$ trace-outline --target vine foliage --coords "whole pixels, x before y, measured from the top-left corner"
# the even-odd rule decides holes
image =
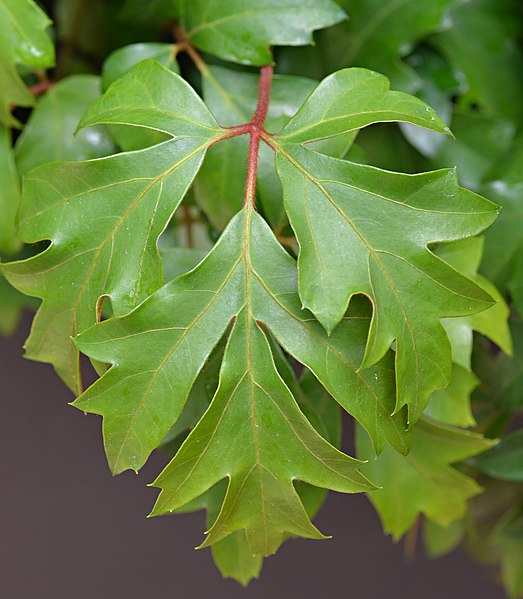
[[[484,241],[477,237],[496,221],[501,206],[477,194],[481,184],[460,186],[455,168],[442,155],[453,144],[446,111],[455,91],[451,78],[436,93],[423,86],[428,76],[402,60],[408,30],[384,48],[375,35],[389,20],[393,39],[395,12],[378,13],[355,36],[347,37],[346,5],[327,0],[236,0],[229,2],[159,0],[139,17],[154,31],[159,22],[171,24],[173,43],[119,43],[104,63],[102,75],[75,75],[51,82],[40,69],[53,66],[53,46],[44,30],[50,21],[31,0],[0,0],[0,29],[13,32],[12,21],[25,27],[0,52],[2,142],[0,173],[4,186],[1,234],[4,284],[41,300],[25,347],[28,358],[50,363],[76,396],[73,406],[102,417],[106,455],[113,474],[140,469],[155,449],[163,447],[173,458],[152,484],[161,490],[151,515],[206,508],[210,527],[201,546],[211,546],[220,571],[246,584],[287,537],[324,538],[312,521],[327,491],[366,492],[382,517],[385,530],[398,538],[413,528],[423,513],[433,530],[463,521],[470,499],[480,494],[479,471],[496,477],[496,458],[489,458],[498,433],[476,422],[479,412],[471,407],[470,396],[479,381],[471,369],[472,331],[481,332],[509,356],[512,352],[507,303],[495,285],[478,273]],[[434,11],[419,14],[420,4],[405,2],[415,37],[433,34],[454,3],[434,0]],[[388,148],[380,132],[397,136],[422,168],[414,174],[398,172],[381,162]],[[340,450],[340,408],[356,421],[357,460]],[[520,284],[506,270],[498,277],[490,249],[505,223],[502,216],[487,236],[487,271],[510,285],[517,300]],[[38,92],[43,94],[12,151],[9,128],[20,125],[12,106],[28,106]],[[439,32],[433,47],[419,50],[441,70],[444,60],[434,49],[439,43],[452,57],[452,44]],[[89,357],[100,378],[84,389],[79,355]],[[142,0],[128,0],[117,17],[133,22],[144,8]],[[301,73],[304,56],[322,56],[323,72]],[[501,553],[509,551],[508,532],[520,516],[512,513],[501,533]],[[63,139],[43,136],[51,122],[62,123]],[[329,55],[333,38],[348,41],[341,56]],[[71,62],[70,44],[64,44],[57,75]],[[354,23],[365,20],[369,6],[355,3]],[[33,68],[40,82],[23,81],[19,68]],[[372,135],[378,135],[378,166],[373,161]],[[434,97],[444,119],[423,101]],[[508,574],[510,591],[518,597],[519,585]],[[500,447],[522,447],[518,436]],[[312,30],[323,28],[312,51]],[[379,64],[394,81],[370,69]],[[24,176],[21,197],[16,168]],[[468,459],[467,469],[451,466]]]

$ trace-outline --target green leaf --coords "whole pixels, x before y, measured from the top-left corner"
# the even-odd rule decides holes
[[[424,413],[428,416],[443,423],[456,426],[466,427],[470,427],[476,424],[470,405],[470,397],[472,392],[477,386],[479,381],[473,372],[457,364],[453,364],[452,371],[451,382],[447,388],[443,390],[435,391],[431,396]]]
[[[23,310],[27,305],[27,298],[18,292],[6,281],[4,277],[0,275],[0,336],[10,336],[16,329],[20,320]]]
[[[500,352],[493,353],[490,344],[484,343],[479,343],[477,349],[474,353],[474,360],[473,367],[483,382],[479,389],[482,398],[491,401],[499,408],[504,411],[516,410],[523,405],[523,321],[513,314],[510,325],[514,342],[513,356],[508,356]]]
[[[511,599],[518,599],[523,593],[523,516],[520,509],[502,528],[499,532],[496,541],[501,555],[502,575],[504,584]]]
[[[159,514],[175,510],[198,497],[223,478],[229,477],[228,491],[218,518],[210,530],[204,545],[215,543],[236,530],[245,529],[252,553],[269,554],[277,549],[284,533],[315,537],[323,536],[310,522],[291,482],[296,479],[318,486],[346,492],[360,491],[370,484],[357,472],[359,464],[324,441],[306,420],[275,367],[262,321],[278,334],[267,316],[292,319],[306,341],[295,339],[302,345],[323,346],[308,330],[309,324],[280,302],[296,299],[296,291],[283,295],[279,287],[293,283],[294,262],[281,248],[262,219],[248,205],[230,224],[207,258],[194,270],[164,286],[129,315],[101,323],[78,337],[78,347],[91,357],[114,366],[74,403],[79,409],[104,415],[104,435],[110,467],[116,473],[130,467],[138,470],[180,414],[192,384],[216,343],[231,326],[220,375],[220,384],[211,405],[154,485],[163,488],[153,512]],[[361,381],[353,370],[353,385]]]
[[[483,262],[482,269],[485,275],[504,291],[508,290],[512,295],[517,309],[523,316],[523,228],[521,224],[523,220],[523,183],[520,178],[523,167],[523,139],[520,138],[498,169],[493,175],[492,180],[481,188],[481,192],[502,206],[499,218],[485,236],[485,258]]]
[[[497,446],[470,461],[476,468],[492,477],[504,480],[519,482],[523,482],[523,430],[521,430],[503,437]]]
[[[179,14],[176,0],[126,0],[119,13],[120,19],[128,21],[135,21],[142,25],[151,23],[157,25],[177,18]]]
[[[429,34],[441,28],[447,20],[445,15],[446,7],[452,0],[425,0],[421,2],[413,0],[337,0],[349,16],[348,20],[336,26],[316,34],[314,48],[284,48],[278,54],[278,65],[282,72],[312,76],[320,78],[338,69],[353,66],[369,68],[383,73],[393,81],[395,85],[406,91],[414,93],[419,89],[422,82],[415,70],[401,59],[411,53],[417,43]]]
[[[430,520],[425,519],[423,523],[423,539],[426,550],[430,557],[440,557],[454,550],[462,541],[465,534],[465,524],[464,520],[455,520],[445,527],[439,525]]]
[[[12,254],[20,249],[21,243],[16,234],[15,225],[15,219],[20,200],[20,190],[17,171],[11,145],[11,132],[7,129],[0,125],[0,180],[2,184],[0,190],[0,254]]]
[[[195,268],[205,257],[208,252],[204,250],[182,247],[167,247],[160,250],[163,266],[164,279],[168,281]]]
[[[348,13],[349,19],[334,30],[319,36],[319,43],[331,70],[354,65],[377,70],[384,73],[403,89],[413,90],[417,83],[415,73],[400,59],[411,52],[416,42],[436,30],[441,28],[445,20],[445,12],[451,0],[426,0],[422,2],[415,0],[340,0],[340,4]]]
[[[463,238],[479,232],[491,223],[496,215],[496,206],[458,186],[454,170],[443,170],[417,175],[403,175],[322,156],[305,147],[303,143],[367,125],[377,120],[398,119],[444,131],[445,127],[422,102],[400,92],[389,92],[386,78],[361,69],[346,69],[326,78],[279,135],[269,141],[277,153],[277,167],[283,185],[286,209],[299,243],[300,297],[328,331],[332,331],[346,312],[350,297],[362,292],[372,299],[375,311],[362,368],[379,361],[396,339],[397,410],[408,403],[411,424],[419,418],[432,391],[446,387],[450,379],[451,360],[449,343],[439,319],[446,316],[460,316],[484,310],[493,302],[487,293],[436,257],[426,248],[429,243]]]
[[[299,145],[278,147],[278,167],[284,188],[286,208],[300,244],[300,295],[305,306],[310,309],[328,330],[332,331],[345,311],[352,295],[362,292],[371,298],[375,310],[363,365],[367,367],[379,360],[396,339],[397,410],[408,403],[410,421],[414,422],[421,414],[432,391],[446,386],[449,382],[451,359],[449,342],[439,319],[443,317],[462,316],[485,309],[492,303],[488,294],[427,250],[427,244],[434,241],[456,239],[477,233],[492,221],[496,213],[495,206],[457,185],[454,171],[441,171],[413,176],[396,174],[320,156]],[[345,256],[354,256],[349,262]]]
[[[385,123],[361,130],[358,135],[358,145],[364,153],[365,161],[358,158],[349,158],[354,162],[371,165],[386,170],[414,174],[434,169],[431,162],[424,156],[408,141],[400,128],[402,124]],[[439,138],[443,137],[432,131],[419,129],[410,125],[404,125],[414,129],[429,133]]]
[[[272,63],[271,45],[305,45],[312,43],[312,31],[335,24],[347,17],[339,6],[331,0],[260,0],[253,4],[250,0],[230,0],[226,2],[218,2],[214,0],[177,0],[178,12],[183,27],[190,42],[200,49],[215,55],[223,59],[243,64],[262,65]]]
[[[447,123],[451,122],[453,105],[452,98],[462,89],[456,74],[448,63],[440,54],[429,48],[423,46],[416,49],[416,52],[409,57],[408,63],[414,70],[419,81],[415,91],[416,95],[436,110],[441,119]],[[431,157],[435,155],[443,144],[450,145],[448,139],[427,130],[420,129],[407,124],[401,126],[403,133],[410,143],[425,156]],[[456,136],[456,143],[461,139],[455,129],[455,123],[453,123],[453,130]]]
[[[516,129],[513,122],[485,115],[475,110],[456,107],[452,116],[451,127],[456,139],[446,140],[431,157],[434,167],[457,166],[462,185],[475,190],[479,188],[493,167],[507,152],[513,143]]]
[[[441,526],[446,526],[466,513],[467,500],[481,492],[481,488],[475,481],[450,465],[479,453],[492,446],[495,442],[485,439],[480,435],[435,423],[429,420],[421,419],[412,430],[412,446],[408,455],[402,456],[388,447],[376,459],[366,436],[357,431],[357,456],[370,461],[360,469],[382,488],[368,493],[369,498],[381,517],[385,531],[398,540],[412,526],[419,514],[423,514],[428,518]]]
[[[485,336],[498,346],[507,356],[512,354],[512,341],[508,321],[510,310],[501,294],[491,282],[477,272],[483,255],[483,238],[476,237],[442,245],[435,250],[436,255],[473,281],[494,299],[496,303],[482,312],[461,318],[445,319],[443,322],[451,343],[453,360],[457,364],[469,371],[471,367],[472,337],[473,331],[477,331]]]
[[[17,121],[11,115],[11,105],[20,106],[31,106],[33,102],[33,96],[27,88],[17,71],[17,65],[35,68],[39,69],[52,66],[54,62],[54,47],[46,31],[51,22],[33,0],[0,0],[0,123],[9,126],[16,125]]]
[[[155,61],[144,61],[112,86],[108,93],[91,107],[80,126],[123,122],[167,131],[173,139],[152,148],[86,162],[43,165],[26,176],[20,216],[20,234],[27,243],[49,238],[52,242],[46,251],[28,260],[3,265],[3,273],[14,286],[26,293],[44,299],[25,347],[29,358],[52,363],[63,380],[76,392],[81,390],[78,366],[78,353],[70,339],[96,322],[101,298],[109,297],[115,316],[130,310],[162,284],[163,277],[156,241],[184,196],[200,165],[206,149],[220,134],[218,125],[195,93],[184,80]]]
[[[196,269],[166,285],[126,318],[112,319],[78,338],[82,352],[102,362],[118,363],[77,401],[82,409],[105,415],[104,432],[109,462],[113,471],[140,468],[152,450],[161,442],[181,411],[191,386],[207,357],[245,301],[241,283],[246,251],[242,222],[246,218],[242,212],[230,224],[219,243]],[[301,310],[296,288],[295,263],[274,240],[257,215],[253,220],[257,237],[256,257],[260,262],[253,276],[256,293],[256,318],[267,325],[289,353],[312,370],[335,399],[368,429],[379,451],[387,440],[404,453],[408,447],[405,434],[405,413],[390,417],[394,404],[390,359],[358,375],[356,363],[363,350],[361,343],[368,326],[368,311],[356,310],[330,338]],[[129,409],[122,415],[114,394],[130,398]],[[146,343],[153,343],[154,352],[143,352]],[[187,364],[188,346],[194,359]],[[175,393],[170,390],[169,383],[174,385]],[[124,356],[131,360],[127,365]]]
[[[102,127],[95,127],[75,133],[79,122],[86,109],[100,96],[100,78],[92,75],[76,75],[62,80],[51,88],[38,102],[16,144],[15,151],[16,164],[21,177],[34,167],[50,162],[65,160],[84,160],[105,156],[113,152],[114,146],[106,130]]]
[[[179,68],[176,58],[178,46],[174,44],[160,43],[139,43],[122,47],[112,52],[104,63],[102,71],[102,85],[105,92],[112,83],[122,77],[134,66],[143,60],[150,59],[156,60],[174,72],[179,74]],[[162,142],[168,139],[168,135],[161,132],[136,127],[119,125],[110,129],[115,141],[122,150],[127,151],[142,149]]]
[[[318,140],[356,130],[378,122],[405,122],[443,133],[451,133],[446,124],[437,117],[435,111],[420,100],[406,93],[390,90],[388,79],[378,73],[359,68],[340,70],[324,79],[286,126],[278,137],[281,142],[297,144]]]
[[[172,458],[174,456],[189,433],[196,425],[207,409],[216,391],[218,385],[220,366],[223,359],[224,348],[224,344],[220,343],[213,351],[195,380],[181,414],[164,438],[160,446],[162,450],[167,452]]]
[[[134,66],[140,62],[147,59],[152,59],[156,60],[174,72],[179,73],[179,68],[176,58],[178,48],[176,44],[160,43],[137,43],[122,47],[111,53],[104,63],[102,71],[102,82],[103,90],[106,91],[112,83],[123,76]]]
[[[289,363],[277,345],[272,341],[271,346],[277,369],[297,401],[304,414],[319,433],[337,448],[341,440],[341,421],[339,408],[332,398],[318,382],[309,370],[304,371],[299,383]],[[258,578],[262,565],[262,556],[252,555],[245,532],[241,530],[232,533],[212,546],[213,558],[223,576],[233,578],[245,586],[254,578]],[[226,488],[225,481],[221,481],[200,497],[176,512],[182,512],[203,509],[207,509],[207,520],[209,529],[216,519],[225,496]],[[296,490],[310,518],[314,516],[326,497],[326,490],[297,481]],[[202,374],[208,370],[208,362],[198,377],[182,414],[174,428],[178,428],[191,403],[195,391],[202,378]],[[216,361],[216,351],[211,358],[213,372]]]
[[[518,3],[511,0],[457,0],[450,6],[449,17],[451,26],[432,37],[431,40],[456,68],[465,75],[468,86],[467,100],[485,107],[494,113],[512,120],[520,121],[523,115],[522,103],[514,100],[523,96],[523,80],[514,74],[519,72],[523,57],[523,52],[518,42],[521,31],[521,18]]]
[[[222,576],[233,578],[245,587],[254,578],[258,578],[263,564],[263,555],[253,555],[248,543],[246,535],[244,530],[239,530],[230,534],[216,543],[211,547],[214,561]],[[221,481],[201,496],[177,511],[179,513],[204,509],[207,511],[207,523],[209,528],[217,518],[227,490],[226,481]]]

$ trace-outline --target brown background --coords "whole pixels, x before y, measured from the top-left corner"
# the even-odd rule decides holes
[[[102,447],[99,418],[85,415],[66,404],[73,399],[48,366],[21,359],[21,346],[28,327],[26,321],[15,338],[0,341],[1,402],[0,461],[0,599],[154,599],[166,597],[193,599],[208,597],[232,599],[269,599],[292,596],[304,598],[347,597],[354,599],[502,599],[505,595],[492,580],[492,572],[480,568],[459,551],[436,561],[427,560],[420,551],[412,564],[405,561],[402,548],[382,535],[378,518],[364,496],[331,495],[316,520],[321,530],[336,536],[330,541],[288,541],[277,555],[266,560],[262,577],[245,590],[231,580],[223,580],[212,564],[209,550],[192,551],[201,540],[204,522],[202,513],[145,520],[156,493],[145,486],[159,470],[163,460],[156,456],[138,477],[130,472],[113,479],[106,468]]]

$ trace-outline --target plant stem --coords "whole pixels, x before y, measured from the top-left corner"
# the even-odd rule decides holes
[[[214,143],[230,138],[250,133],[250,139],[244,201],[244,206],[255,207],[255,196],[260,138],[266,138],[270,135],[264,127],[268,112],[273,74],[273,68],[270,64],[261,68],[258,90],[258,100],[255,112],[250,122],[245,124],[227,128],[224,132]],[[203,77],[207,77],[210,81],[215,80],[203,59],[187,38],[183,29],[177,24],[173,24],[174,35],[180,51],[185,51],[189,56]]]
[[[44,79],[33,85],[29,89],[30,93],[35,97],[40,95],[46,92],[53,86],[53,82],[47,79]]]
[[[265,132],[264,126],[268,111],[273,72],[272,66],[268,65],[261,69],[258,91],[258,103],[254,114],[250,123],[250,141],[247,170],[246,182],[244,200],[244,206],[250,205],[253,208],[255,204],[255,194],[258,166],[258,159],[260,138]]]

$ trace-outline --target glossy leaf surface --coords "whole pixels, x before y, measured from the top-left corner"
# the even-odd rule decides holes
[[[214,0],[176,0],[181,24],[185,28],[188,39],[197,47],[223,59],[244,64],[262,65],[272,63],[270,45],[302,45],[312,43],[312,31],[337,23],[347,17],[342,9],[332,0],[260,0],[254,3],[249,0],[230,0],[226,2]]]

